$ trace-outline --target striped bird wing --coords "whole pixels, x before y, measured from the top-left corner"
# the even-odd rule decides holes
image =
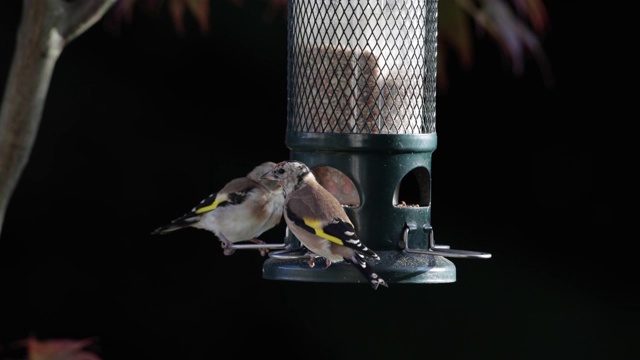
[[[220,207],[240,204],[246,200],[251,191],[253,191],[258,185],[257,183],[246,178],[237,178],[226,184],[221,190],[216,193],[212,194],[200,202],[197,206],[192,209],[191,213],[196,214],[201,214],[212,211]]]
[[[302,228],[309,232],[324,238],[334,243],[351,247],[355,249],[360,249],[354,242],[358,242],[354,227],[351,223],[339,202],[328,192],[324,193],[306,187],[297,191],[291,196],[287,202],[286,211],[289,219]]]

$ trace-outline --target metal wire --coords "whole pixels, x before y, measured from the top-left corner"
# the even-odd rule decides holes
[[[404,226],[403,237],[401,241],[401,247],[403,247],[405,251],[412,253],[438,255],[446,257],[465,258],[479,258],[486,259],[491,258],[491,254],[489,253],[480,252],[465,250],[450,249],[448,245],[436,245],[434,239],[434,233],[433,229],[428,229],[430,233],[429,238],[429,244],[428,249],[413,249],[409,247],[408,235],[410,230],[409,226]]]

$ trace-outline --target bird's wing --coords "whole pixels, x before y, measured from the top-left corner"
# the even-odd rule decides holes
[[[205,198],[195,207],[191,210],[190,214],[201,214],[212,211],[218,208],[228,206],[241,204],[246,200],[251,191],[255,190],[258,185],[253,181],[246,178],[237,178],[228,183],[219,191]]]
[[[343,245],[365,255],[378,259],[379,257],[376,253],[367,247],[359,240],[354,227],[344,209],[338,200],[327,190],[317,183],[309,183],[309,185],[294,192],[287,203],[287,215],[295,224],[309,232],[319,236],[332,242],[339,245]]]
[[[353,226],[339,218],[335,218],[328,222],[318,218],[299,216],[294,210],[290,201],[286,208],[288,218],[301,228],[311,233],[321,237],[339,245],[351,246],[353,240],[358,238],[354,238],[355,232]]]
[[[185,214],[171,221],[170,224],[155,229],[151,234],[161,234],[170,232],[178,229],[197,224],[201,219],[202,215],[220,208],[234,206],[241,204],[258,188],[264,188],[262,185],[245,177],[246,178],[237,178],[230,181],[219,191],[210,195],[205,198],[197,205]]]
[[[346,214],[339,203],[335,198],[327,198],[327,195],[332,197],[331,193],[324,193],[308,186],[297,191],[290,198],[287,203],[287,215],[291,221],[305,230],[328,240],[339,245],[344,245],[358,250],[361,248],[356,245],[359,241],[356,236],[354,226],[350,223]]]

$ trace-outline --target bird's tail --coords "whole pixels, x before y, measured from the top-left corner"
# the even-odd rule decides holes
[[[150,233],[152,235],[161,234],[165,234],[171,232],[188,227],[197,222],[199,218],[195,217],[183,217],[173,221],[169,224],[159,227]]]
[[[371,265],[366,261],[364,255],[357,253],[355,253],[351,259],[345,259],[352,263],[365,277],[369,283],[375,291],[380,285],[388,287],[388,285],[375,271]]]

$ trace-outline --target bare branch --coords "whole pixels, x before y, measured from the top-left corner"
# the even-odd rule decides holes
[[[81,34],[100,20],[109,9],[118,0],[77,0],[69,2],[63,2],[66,6],[65,11],[67,15],[65,21],[62,25],[61,32],[67,43],[71,41]]]
[[[61,0],[24,0],[20,25],[17,34],[16,46],[0,109],[0,175],[0,233],[1,233],[6,211],[11,197],[27,163],[39,128],[43,109],[55,65],[66,44],[95,24],[117,0],[76,0],[72,2]]]

